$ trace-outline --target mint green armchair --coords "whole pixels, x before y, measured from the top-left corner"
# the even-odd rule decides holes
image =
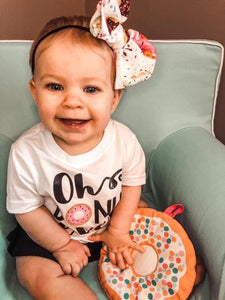
[[[197,252],[204,260],[207,270],[205,280],[199,286],[195,287],[189,299],[194,300],[225,300],[225,237],[224,233],[225,223],[225,146],[213,136],[213,126],[214,110],[221,72],[223,57],[223,48],[219,43],[210,41],[153,41],[158,53],[158,59],[154,74],[150,80],[129,88],[124,91],[122,100],[113,117],[129,126],[136,134],[146,153],[147,183],[143,189],[142,198],[149,203],[150,207],[162,210],[174,203],[183,203],[185,207],[184,213],[180,216],[179,220],[189,235]],[[28,82],[31,76],[28,64],[30,42],[0,42],[0,166],[1,170],[0,191],[0,292],[3,300],[28,300],[32,299],[19,284],[16,277],[15,260],[8,255],[6,237],[8,233],[15,225],[14,217],[6,212],[5,206],[8,153],[12,142],[24,131],[39,121],[36,108],[28,89]],[[98,282],[97,275],[97,263],[93,262],[83,269],[80,275],[96,293],[100,300],[107,299]]]

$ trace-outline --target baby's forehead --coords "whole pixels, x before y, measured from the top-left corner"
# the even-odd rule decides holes
[[[115,57],[112,50],[104,41],[94,38],[93,35],[90,39],[87,31],[87,38],[77,38],[73,32],[67,31],[69,32],[64,32],[50,36],[45,40],[42,41],[37,50],[35,57],[35,64],[34,77],[43,67],[43,54],[44,56],[44,64],[46,64],[46,59],[51,64],[57,62],[56,56],[57,58],[58,56],[61,61],[63,53],[66,53],[69,48],[69,56],[74,54],[74,56],[79,58],[83,55],[85,55],[85,61],[87,60],[93,67],[92,61],[95,60],[100,61],[99,67],[100,69],[104,65],[105,71],[109,69],[111,79],[114,86],[115,75],[116,71],[115,61]],[[63,60],[67,66],[68,62],[66,59],[63,59]],[[92,60],[90,63],[90,58],[92,56]],[[53,58],[53,53],[54,54],[54,61]],[[66,58],[66,54],[64,57]]]
[[[73,28],[68,29],[62,32],[58,32],[52,35],[51,35],[44,40],[42,41],[37,50],[36,57],[37,60],[43,52],[53,46],[54,46],[55,49],[56,47],[64,44],[68,44],[75,49],[80,48],[80,49],[85,48],[101,56],[105,59],[110,58],[113,62],[114,58],[114,54],[111,48],[102,40],[98,39],[94,37],[88,32],[78,32],[81,31]],[[80,54],[82,55],[82,50]]]

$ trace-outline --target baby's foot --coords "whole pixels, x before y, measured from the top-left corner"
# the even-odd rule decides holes
[[[196,264],[196,277],[194,285],[198,285],[200,283],[204,280],[206,269],[203,261],[201,257],[197,257]]]
[[[142,200],[140,200],[138,206],[138,208],[149,208],[148,204],[144,201]]]

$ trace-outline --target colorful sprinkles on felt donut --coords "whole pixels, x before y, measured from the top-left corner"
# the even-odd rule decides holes
[[[179,289],[179,281],[186,271],[186,256],[184,247],[181,239],[177,233],[173,231],[169,225],[163,220],[157,217],[148,217],[136,214],[132,221],[130,232],[131,239],[139,244],[144,241],[150,243],[157,253],[158,259],[157,265],[155,271],[146,277],[134,275],[131,267],[128,267],[124,270],[120,270],[117,266],[112,265],[106,254],[105,255],[102,264],[102,270],[106,275],[105,277],[108,285],[117,292],[121,299],[129,299],[133,300],[138,299],[163,299],[168,298],[176,294]]]

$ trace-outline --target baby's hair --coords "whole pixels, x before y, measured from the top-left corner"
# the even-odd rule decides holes
[[[39,50],[39,46],[44,40],[48,40],[47,46],[53,41],[56,35],[58,36],[69,32],[70,30],[70,35],[72,39],[76,40],[78,43],[82,43],[92,45],[101,48],[107,49],[113,55],[112,49],[107,45],[105,41],[94,37],[90,34],[89,30],[90,18],[83,16],[63,16],[61,17],[55,18],[49,21],[44,27],[41,31],[38,36],[34,41],[31,48],[29,61],[32,72],[34,75],[35,65],[35,60],[37,49]]]

